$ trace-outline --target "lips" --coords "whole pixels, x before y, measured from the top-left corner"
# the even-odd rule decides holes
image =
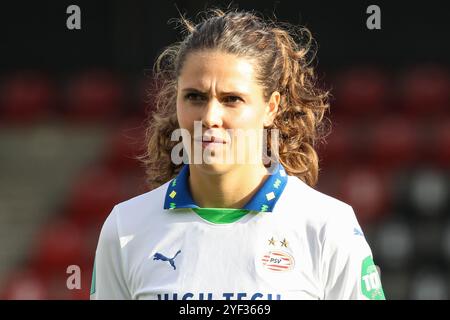
[[[215,136],[203,136],[202,138],[194,139],[197,141],[204,143],[210,143],[225,144],[228,142],[222,138]]]
[[[226,142],[225,140],[219,137],[213,136],[209,136],[211,137],[203,137],[202,142],[206,142],[219,143],[225,144]]]

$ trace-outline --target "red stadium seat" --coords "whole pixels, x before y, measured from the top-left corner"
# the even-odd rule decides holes
[[[356,154],[355,143],[355,137],[353,134],[353,123],[348,119],[332,119],[332,125],[329,134],[326,136],[324,144],[320,144],[318,148],[318,154],[323,166],[334,166],[347,164],[353,160]]]
[[[141,165],[137,157],[143,153],[145,145],[145,127],[142,119],[131,118],[123,122],[113,133],[109,142],[109,146],[105,156],[105,162],[108,166],[108,167],[116,172],[127,172],[133,170],[139,169]]]
[[[334,111],[339,114],[343,114],[359,116],[372,116],[379,113],[385,108],[389,96],[388,88],[389,84],[386,76],[379,70],[372,67],[361,67],[349,70],[339,75],[334,82],[336,86],[334,93],[336,97]]]
[[[432,131],[431,148],[435,164],[445,169],[450,168],[450,118],[446,118],[448,119],[443,119],[437,122]]]
[[[332,165],[326,165],[320,167],[318,182],[315,188],[319,191],[325,194],[334,197],[339,197],[338,190],[338,184],[342,177],[342,175],[345,171],[345,169],[341,167],[337,167]]]
[[[10,123],[28,123],[45,119],[50,115],[56,101],[56,91],[50,79],[45,75],[33,72],[18,72],[5,80],[0,89],[0,111],[3,121]]]
[[[391,199],[390,188],[390,175],[384,172],[378,171],[373,168],[367,167],[356,167],[348,172],[347,174],[343,174],[338,186],[337,198],[347,203],[352,206],[361,225],[364,226],[369,224],[376,223],[390,212]]]
[[[369,130],[368,147],[369,156],[374,165],[394,169],[394,168],[407,166],[413,164],[417,161],[420,154],[419,149],[419,136],[418,129],[414,127],[414,124],[403,118],[395,117],[383,119],[372,126]]]
[[[48,286],[46,280],[36,272],[30,269],[21,269],[10,274],[7,279],[5,285],[3,285],[0,294],[0,300],[44,300],[49,299],[50,295],[48,290]]]
[[[90,258],[93,253],[86,252],[85,238],[81,229],[72,223],[65,221],[56,221],[42,228],[35,242],[35,246],[33,251],[35,254],[32,258],[32,266],[41,274],[48,278],[56,274],[66,276],[67,267],[71,265],[84,265]]]
[[[122,198],[126,200],[139,195],[145,193],[149,191],[146,180],[145,170],[134,170],[122,175],[121,179],[122,193]]]
[[[124,200],[122,195],[121,184],[121,179],[119,174],[105,167],[96,166],[88,170],[75,182],[68,201],[68,211],[71,219],[78,225],[96,227],[102,224],[112,209],[114,205]]]
[[[92,266],[80,265],[79,268],[79,283],[77,283],[78,279],[74,281],[75,272],[67,273],[62,273],[54,274],[48,279],[47,283],[49,295],[49,299],[56,300],[89,300],[90,287],[92,278]],[[92,253],[93,255],[95,252],[95,247]],[[73,286],[79,284],[79,287]]]
[[[92,280],[93,263],[85,266],[81,266],[82,273],[81,282],[81,289],[79,290],[72,290],[70,295],[70,299],[73,300],[88,300],[90,297],[90,291]],[[95,252],[95,249],[91,252]]]
[[[149,75],[144,78],[139,80],[136,86],[137,90],[136,96],[138,101],[138,115],[144,117],[145,117],[155,109],[155,94],[158,89],[155,80]]]
[[[406,114],[413,116],[421,116],[421,121],[426,116],[438,118],[443,114],[447,112],[450,105],[450,76],[447,70],[441,67],[429,65],[416,68],[406,72],[400,80],[400,91],[401,101]]]
[[[82,74],[72,80],[67,89],[67,115],[69,119],[85,121],[93,120],[94,121],[105,120],[105,121],[116,118],[120,113],[124,105],[124,89],[119,79],[110,73],[99,71],[90,71]]]

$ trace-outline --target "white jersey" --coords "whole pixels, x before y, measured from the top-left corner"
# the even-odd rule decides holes
[[[90,299],[223,300],[247,300],[264,299],[268,300],[301,299],[385,299],[378,273],[373,261],[371,249],[367,243],[351,207],[343,202],[318,192],[294,176],[288,176],[281,164],[243,209],[212,209],[198,208],[189,193],[188,182],[189,168],[187,164],[177,177],[156,189],[115,206],[102,228],[96,252]]]

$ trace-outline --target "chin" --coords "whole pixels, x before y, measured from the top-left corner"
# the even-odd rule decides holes
[[[195,166],[196,169],[204,173],[212,175],[218,175],[223,174],[230,171],[235,166],[234,164],[220,163],[219,161],[216,163],[206,163],[204,162],[200,164],[191,164],[191,166]]]

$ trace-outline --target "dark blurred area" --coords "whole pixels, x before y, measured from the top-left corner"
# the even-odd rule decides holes
[[[115,204],[147,191],[144,170],[134,157],[142,151],[145,120],[153,105],[147,96],[152,84],[151,71],[154,60],[164,47],[182,38],[174,23],[167,23],[170,19],[179,17],[179,11],[194,19],[199,11],[220,2],[176,1],[47,1],[2,3],[0,10],[0,239],[4,245],[0,253],[0,299],[88,299],[95,248],[102,223]],[[448,13],[443,1],[428,1],[419,5],[404,1],[374,3],[365,1],[334,2],[330,1],[234,1],[242,9],[253,9],[279,20],[309,27],[318,44],[317,71],[321,83],[332,90],[331,111],[327,116],[334,125],[326,143],[319,146],[320,174],[317,189],[352,205],[364,230],[378,266],[387,299],[448,299],[450,295],[450,53]],[[368,30],[366,9],[372,3],[381,7],[381,30]],[[81,30],[68,30],[66,7],[76,3],[81,9]],[[81,289],[69,290],[66,285],[68,265],[81,267]]]

